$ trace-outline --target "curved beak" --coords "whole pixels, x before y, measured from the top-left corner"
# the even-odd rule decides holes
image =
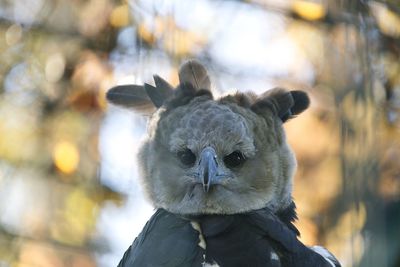
[[[208,192],[211,185],[215,183],[216,181],[216,177],[218,168],[217,157],[215,150],[211,147],[207,147],[205,148],[204,148],[200,155],[199,166],[199,171],[201,182],[203,186],[204,192]]]

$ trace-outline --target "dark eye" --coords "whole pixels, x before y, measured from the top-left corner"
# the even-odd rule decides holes
[[[243,164],[246,159],[242,152],[238,151],[235,151],[230,154],[224,157],[224,162],[226,166],[231,168],[241,166],[239,165]]]
[[[193,165],[195,163],[196,159],[196,157],[194,153],[189,149],[185,149],[185,150],[180,151],[177,153],[178,157],[183,164],[189,166]]]

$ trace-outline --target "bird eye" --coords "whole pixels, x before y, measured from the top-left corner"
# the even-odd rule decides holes
[[[189,166],[193,165],[195,163],[196,159],[196,157],[194,153],[189,149],[185,149],[185,150],[180,151],[177,153],[178,157],[183,164]]]
[[[224,157],[224,162],[226,166],[231,168],[233,167],[237,167],[244,163],[244,162],[246,159],[242,152],[238,151],[235,151],[230,154]]]

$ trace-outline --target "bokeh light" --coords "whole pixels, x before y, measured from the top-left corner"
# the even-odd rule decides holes
[[[54,162],[57,168],[62,172],[66,174],[70,174],[74,172],[76,169],[78,165],[79,161],[79,154],[78,150],[74,144],[70,142],[66,141],[61,141],[57,143],[56,144],[53,151],[53,156]]]
[[[326,12],[325,8],[322,2],[319,2],[298,0],[293,2],[293,9],[295,13],[296,13],[304,19],[312,21],[321,19],[325,16]]]

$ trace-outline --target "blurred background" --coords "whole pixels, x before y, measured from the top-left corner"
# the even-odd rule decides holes
[[[145,200],[137,179],[136,151],[145,132],[147,118],[107,105],[104,92],[116,84],[152,82],[152,76],[155,72],[176,86],[178,66],[187,58],[197,58],[209,68],[216,94],[223,94],[237,90],[260,93],[275,86],[305,90],[311,95],[312,105],[308,111],[285,125],[289,140],[297,155],[299,166],[295,181],[294,194],[300,219],[297,224],[302,234],[301,240],[309,245],[322,244],[336,255],[344,266],[400,267],[400,3],[395,0],[371,1],[323,0],[196,0],[190,1],[141,0],[0,0],[0,267],[67,267],[115,266],[154,210]]]

